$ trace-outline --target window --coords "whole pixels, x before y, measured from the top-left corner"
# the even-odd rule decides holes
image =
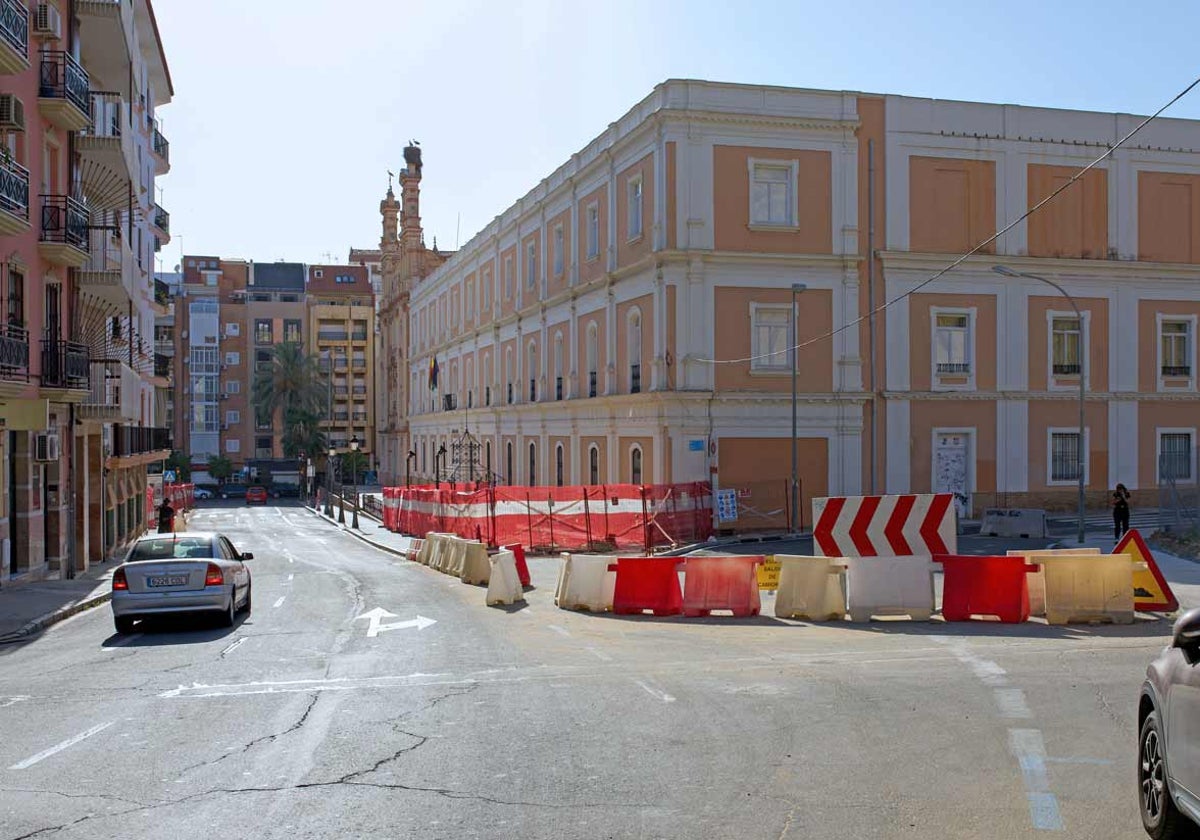
[[[555,400],[563,400],[563,338],[561,332],[555,335],[554,352]]]
[[[272,447],[272,438],[268,436],[256,436],[256,449],[271,451]]]
[[[236,380],[230,380],[225,383],[225,393],[230,394],[236,394],[240,392],[240,382]]]
[[[240,336],[240,324],[236,322],[228,322],[225,326],[225,333],[227,336],[234,337]]]
[[[528,290],[533,290],[536,288],[537,276],[537,248],[535,242],[529,242],[526,248],[526,286]]]
[[[586,363],[589,381],[588,386],[588,397],[597,397],[598,383],[598,330],[595,322],[590,322],[587,329],[586,354]]]
[[[232,425],[240,423],[240,411],[236,410],[227,410],[226,412],[225,421],[227,425]]]
[[[1191,341],[1190,331],[1191,321],[1163,321],[1160,326],[1161,356],[1161,376],[1191,376],[1191,355],[1190,351]]]
[[[283,322],[283,341],[291,343],[301,343],[302,339],[302,324],[301,320],[295,319],[288,319]]]
[[[556,486],[560,487],[564,486],[564,450],[561,443],[556,445],[555,452],[555,476]]]
[[[323,278],[323,269],[314,269],[313,273],[315,278],[319,279]]]
[[[254,326],[255,343],[260,344],[273,344],[273,336],[272,321],[269,319],[256,319]]]
[[[240,352],[227,352],[225,355],[225,365],[240,365]]]
[[[227,439],[225,442],[226,453],[240,453],[240,440],[236,439]]]
[[[594,444],[589,447],[589,484],[596,485],[600,483],[599,474],[599,448]]]
[[[639,238],[643,232],[643,183],[641,175],[628,181],[627,194],[628,203],[627,226],[627,235],[630,240]]]
[[[642,389],[641,367],[642,351],[642,328],[640,311],[634,308],[628,316],[627,331],[627,348],[630,378],[629,383],[629,393],[640,393]]]
[[[1077,482],[1083,467],[1080,457],[1079,445],[1080,435],[1076,430],[1072,432],[1051,432],[1050,482]]]
[[[642,482],[642,451],[640,446],[634,445],[631,449],[630,457],[631,471],[631,483],[639,486]]]
[[[504,258],[503,269],[503,282],[504,296],[505,300],[511,300],[513,294],[512,281],[512,275],[513,261],[511,255]]]
[[[564,251],[564,230],[561,224],[554,227],[553,246],[553,269],[555,277],[563,275],[565,258]]]
[[[530,442],[528,450],[528,466],[527,485],[531,487],[536,485],[536,444]]]
[[[513,445],[511,441],[506,442],[506,464],[507,472],[505,478],[507,484],[512,485],[513,481],[514,462],[513,457]]]
[[[474,283],[468,283],[465,288],[465,297],[466,319],[474,319],[475,297]]]
[[[24,294],[24,278],[21,272],[10,269],[8,273],[7,303],[6,308],[6,324],[10,326],[25,327]]]
[[[1192,456],[1192,432],[1187,432],[1160,432],[1159,437],[1159,480],[1193,481]]]
[[[965,313],[936,314],[935,351],[936,372],[940,374],[964,374],[970,372],[969,348],[969,315]]]
[[[794,187],[797,178],[796,163],[752,163],[751,206],[751,224],[786,226],[795,226],[795,194]]]
[[[1052,321],[1052,372],[1056,375],[1080,375],[1082,371],[1082,331],[1080,321],[1077,317],[1054,317]]]
[[[528,347],[528,370],[530,386],[530,393],[529,398],[531,402],[537,402],[537,378],[539,374],[537,348],[535,343],[531,342]]]
[[[481,315],[491,309],[492,278],[490,272],[485,273],[482,285],[482,296]]]
[[[599,254],[599,226],[598,205],[594,203],[589,205],[586,210],[586,228],[587,256],[588,260],[597,258]]]
[[[790,370],[789,353],[789,308],[769,307],[752,305],[752,319],[753,323],[751,355],[754,357],[751,363],[752,370]]]

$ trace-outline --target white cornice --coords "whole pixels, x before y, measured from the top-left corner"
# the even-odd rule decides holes
[[[1186,280],[1192,282],[1200,281],[1200,265],[1127,260],[1051,258],[1005,255],[976,255],[967,258],[955,271],[987,272],[994,279],[1000,275],[991,275],[991,266],[1002,265],[1014,270],[1066,279],[1148,278]],[[885,269],[907,270],[934,273],[945,268],[957,259],[959,255],[882,250],[877,253]]]

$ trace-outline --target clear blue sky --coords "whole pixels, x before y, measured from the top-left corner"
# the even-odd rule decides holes
[[[410,137],[420,140],[424,157],[422,212],[427,242],[453,249],[460,217],[462,243],[668,77],[684,77],[1145,114],[1155,110],[1200,73],[1194,34],[1200,30],[1200,5],[1180,0],[1159,4],[1072,0],[961,4],[928,0],[836,2],[744,2],[615,0],[583,4],[567,0],[513,0],[507,3],[409,0],[157,0],[155,8],[176,91],[174,102],[159,111],[172,149],[172,173],[159,181],[175,237],[161,254],[161,268],[170,272],[182,252],[267,260],[344,261],[349,247],[377,247],[380,234],[378,203]],[[1200,118],[1200,88],[1167,115]]]

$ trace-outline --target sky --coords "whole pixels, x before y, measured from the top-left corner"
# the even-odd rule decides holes
[[[172,214],[172,241],[161,251],[159,270],[171,272],[184,253],[266,261],[345,262],[350,247],[379,247],[379,203],[387,189],[387,171],[403,168],[402,149],[410,139],[419,139],[423,151],[422,218],[427,243],[452,250],[490,222],[667,78],[690,78],[1130,113],[1151,114],[1200,75],[1194,34],[1200,29],[1200,3],[1182,0],[1137,6],[1112,0],[1019,0],[1003,3],[861,0],[854,2],[666,0],[514,0],[480,3],[463,0],[155,0],[154,6],[176,95],[158,114],[171,148],[171,173],[159,179],[160,203]],[[1200,87],[1164,115],[1200,118]]]

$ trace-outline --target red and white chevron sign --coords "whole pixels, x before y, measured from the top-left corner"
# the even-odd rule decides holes
[[[813,500],[814,544],[827,557],[897,556],[947,554],[957,554],[957,534],[956,515],[952,494],[925,494],[818,498]]]

